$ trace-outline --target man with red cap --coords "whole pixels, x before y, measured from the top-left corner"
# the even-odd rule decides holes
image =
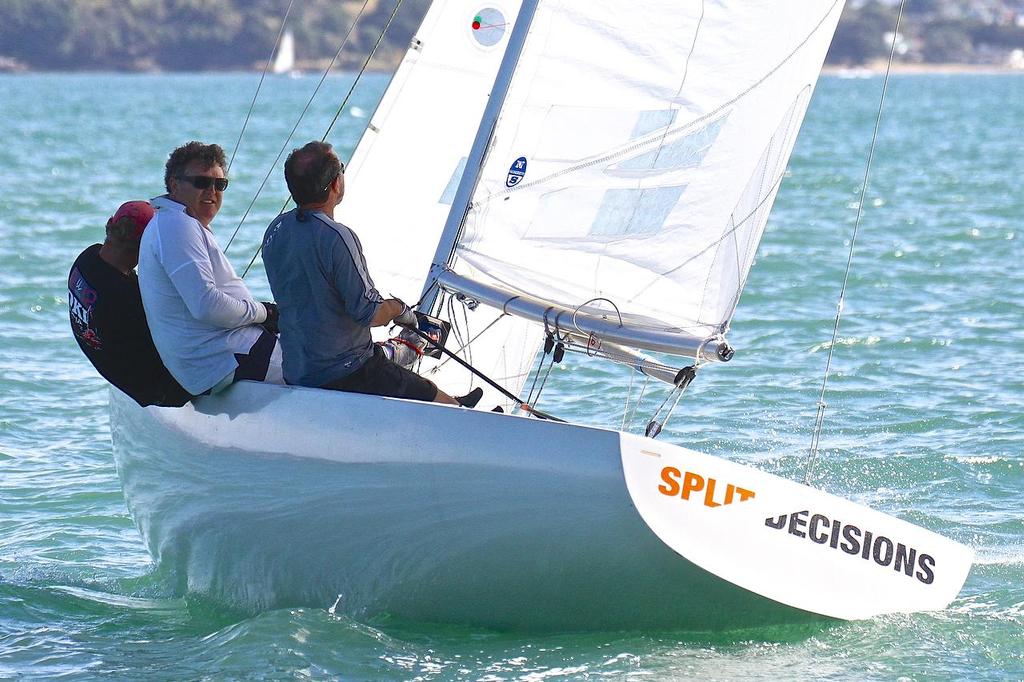
[[[162,362],[153,342],[145,315],[135,268],[139,259],[139,244],[144,231],[155,211],[146,201],[131,201],[122,205],[107,222],[105,243],[90,246],[78,256],[70,272],[68,282],[68,299],[71,328],[82,351],[102,376],[141,405],[182,406],[192,397],[171,375]]]

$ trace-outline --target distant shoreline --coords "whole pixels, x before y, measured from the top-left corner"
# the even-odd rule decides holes
[[[1015,74],[1024,75],[1024,70],[1002,65],[979,64],[933,63],[894,63],[891,68],[891,73],[895,74],[946,75],[963,75],[967,74],[982,75],[996,75]],[[886,68],[886,63],[882,62],[855,66],[844,66],[829,64],[823,65],[822,74],[836,76],[884,75]]]
[[[894,63],[890,69],[893,74],[912,75],[1024,75],[1024,69],[1001,65],[978,64],[936,63]],[[190,71],[171,71],[136,69],[110,70],[106,69],[87,69],[65,70],[33,69],[20,65],[16,68],[4,68],[4,64],[0,63],[0,75],[84,74],[169,75],[202,74],[259,73],[262,69],[237,69]],[[885,74],[886,64],[882,62],[855,66],[825,64],[822,68],[822,75],[844,77],[869,77]],[[308,63],[297,71],[305,75],[322,74],[324,66],[313,63]],[[379,65],[367,69],[368,73],[391,73],[397,67],[397,63],[390,68],[386,65]],[[356,71],[357,67],[332,69],[332,73],[339,74]]]

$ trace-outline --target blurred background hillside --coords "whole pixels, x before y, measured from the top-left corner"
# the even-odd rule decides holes
[[[954,64],[1024,68],[1024,0],[908,0],[897,44],[896,61],[903,64]],[[827,59],[828,63],[852,66],[863,65],[889,58],[899,0],[877,1],[849,0]]]
[[[0,71],[47,70],[172,71],[261,69],[274,45],[289,0],[0,0]],[[1024,0],[909,0],[898,40],[898,62],[905,64],[961,64],[1024,69]],[[336,52],[362,5],[362,0],[296,0],[287,24],[295,39],[297,64],[301,68],[322,69]],[[872,64],[887,57],[899,0],[849,0],[827,60],[832,64],[853,67]],[[366,7],[340,60],[340,68],[359,67],[392,13],[395,0],[367,0]],[[404,0],[370,68],[389,69],[400,59],[430,0]]]

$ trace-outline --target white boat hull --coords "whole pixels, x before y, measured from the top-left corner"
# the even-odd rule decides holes
[[[402,400],[242,382],[222,394],[179,409],[141,408],[114,390],[111,397],[114,453],[128,505],[159,569],[183,591],[199,593],[236,608],[255,610],[302,605],[328,607],[340,597],[339,609],[360,618],[388,614],[409,620],[532,629],[692,628],[715,629],[809,620],[814,615],[782,605],[720,579],[691,563],[664,544],[637,513],[624,480],[619,433]]]

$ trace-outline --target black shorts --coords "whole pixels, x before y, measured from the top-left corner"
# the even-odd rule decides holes
[[[234,381],[248,380],[257,381],[262,381],[266,379],[274,349],[278,341],[277,336],[264,329],[247,354],[236,353],[235,358],[238,364],[234,374]]]
[[[407,369],[387,359],[379,345],[373,344],[373,356],[361,367],[354,372],[340,379],[326,383],[321,387],[327,389],[417,400],[429,402],[434,400],[437,394],[437,388],[434,383]]]

